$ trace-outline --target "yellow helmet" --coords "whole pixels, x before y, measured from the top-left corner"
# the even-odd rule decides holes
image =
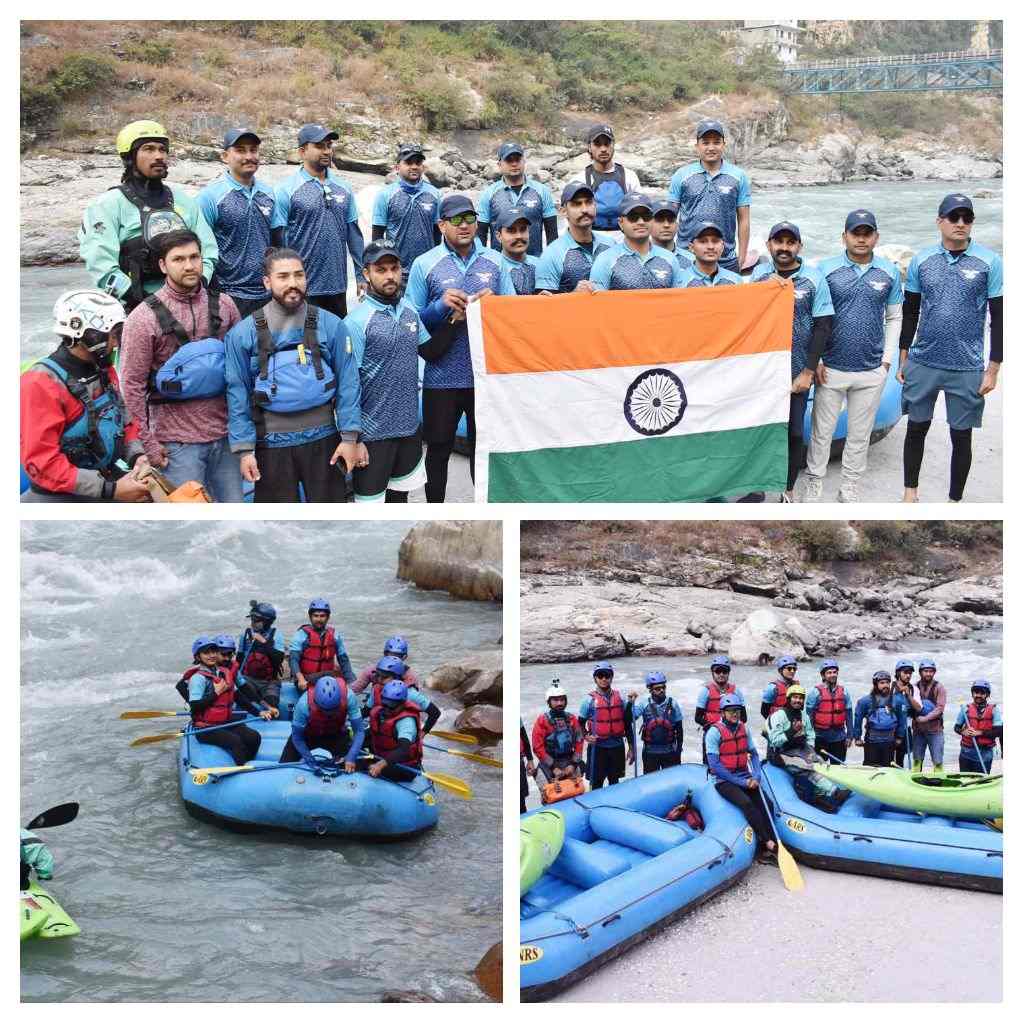
[[[123,157],[130,155],[133,145],[141,139],[159,139],[169,145],[169,138],[165,129],[160,123],[150,120],[139,120],[131,123],[122,128],[116,138],[116,147],[119,154]]]
[[[799,684],[794,684],[787,687],[786,694],[787,699],[794,695],[798,695],[806,697],[806,690]]]

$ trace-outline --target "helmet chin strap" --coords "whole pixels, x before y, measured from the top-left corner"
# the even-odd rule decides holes
[[[79,346],[88,351],[94,363],[99,367],[107,367],[111,365],[111,358],[107,348],[109,339],[109,335],[96,331],[88,330],[79,339],[65,338],[65,343],[70,349]],[[89,339],[90,334],[94,339],[90,345]]]

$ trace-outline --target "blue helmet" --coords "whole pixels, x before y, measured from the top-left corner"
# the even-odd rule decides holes
[[[383,687],[381,694],[381,700],[383,704],[397,704],[404,703],[408,696],[408,689],[407,685],[399,680],[392,680]]]
[[[614,675],[614,669],[610,662],[606,661],[600,661],[595,665],[593,672],[595,676],[599,673],[604,672]]]
[[[797,661],[792,655],[782,655],[776,659],[776,669],[781,672],[784,667],[797,667]]]
[[[341,705],[341,689],[336,678],[329,676],[325,676],[316,681],[314,695],[317,706],[323,710],[335,710]]]
[[[981,690],[991,695],[991,685],[986,679],[977,679],[972,682],[970,686],[971,691]]]
[[[649,688],[658,685],[667,685],[667,678],[663,672],[655,670],[646,674],[645,681],[645,685]]]
[[[402,637],[397,635],[389,638],[385,641],[383,652],[386,655],[393,655],[399,658],[404,659],[408,654],[409,649],[408,642]]]
[[[935,703],[926,699],[922,701],[921,715],[926,715],[935,710]]]
[[[738,693],[734,692],[723,695],[720,700],[719,709],[723,711],[729,708],[740,708],[744,707],[742,698]]]
[[[211,648],[217,647],[215,639],[208,635],[200,635],[193,641],[192,648],[192,654],[194,659],[201,650]]]
[[[324,598],[315,598],[310,601],[307,614],[310,614],[315,611],[321,612],[325,612],[330,616],[331,610],[330,604]]]
[[[902,658],[895,663],[894,673],[898,673],[902,670],[908,669],[912,671],[914,670],[914,663]]]
[[[257,618],[261,619],[271,624],[276,620],[277,614],[276,609],[270,604],[254,601],[250,601],[250,611],[249,616],[250,620]]]
[[[839,663],[834,659],[829,658],[822,661],[819,666],[819,673],[821,674],[830,669],[839,670]]]
[[[399,679],[403,678],[407,670],[407,667],[400,658],[394,657],[389,655],[381,658],[376,665],[376,672],[383,674],[389,674]]]
[[[234,652],[236,649],[236,642],[233,636],[226,634],[219,634],[214,639],[214,643],[219,650],[230,651]]]
[[[920,661],[918,668],[919,671],[926,668],[930,669],[937,670],[937,665],[933,660],[925,658]]]
[[[730,659],[725,655],[720,654],[714,656],[711,660],[710,666],[713,671],[716,668],[720,668],[731,669],[731,664]]]

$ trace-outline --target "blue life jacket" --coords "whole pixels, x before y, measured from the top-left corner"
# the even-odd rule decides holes
[[[544,737],[544,747],[549,756],[556,759],[562,759],[573,756],[575,744],[575,738],[567,716],[554,716],[548,711],[547,716],[552,730]]]
[[[89,385],[71,377],[63,367],[48,357],[38,362],[55,374],[75,399],[82,403],[83,409],[77,418],[64,428],[60,441],[60,449],[76,467],[89,470],[104,471],[109,469],[122,454],[126,416],[120,396],[110,385],[105,370],[99,369],[100,393],[94,400],[90,395]]]
[[[144,302],[155,314],[161,331],[165,334],[173,334],[178,344],[178,350],[150,377],[151,401],[186,401],[220,396],[226,393],[225,352],[223,343],[217,336],[221,329],[220,306],[220,292],[208,288],[210,337],[192,340],[181,323],[174,318],[164,303],[155,295],[149,296]]]
[[[642,736],[646,745],[654,747],[675,747],[675,731],[672,719],[673,706],[672,697],[666,697],[665,701],[660,705],[651,700],[644,706],[642,713],[643,722],[642,731]]]
[[[262,423],[264,410],[285,414],[317,408],[331,402],[336,394],[337,382],[332,367],[323,360],[317,337],[318,307],[308,304],[302,341],[277,349],[262,308],[252,314],[257,333],[258,373],[252,397],[254,422],[259,436],[263,433]]]
[[[618,228],[619,205],[626,192],[625,168],[616,162],[613,166],[613,178],[604,179],[595,187],[594,183],[597,177],[592,164],[587,167],[585,173],[585,182],[594,194],[597,210],[594,228],[605,230],[614,230]]]
[[[898,718],[892,707],[891,698],[885,700],[881,705],[873,695],[872,700],[872,710],[866,718],[868,729],[867,735],[870,742],[887,741],[893,738],[898,722]]]

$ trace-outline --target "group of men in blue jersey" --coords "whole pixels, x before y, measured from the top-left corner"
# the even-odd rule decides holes
[[[850,794],[812,770],[824,759],[845,763],[850,746],[863,748],[863,764],[882,767],[896,764],[923,770],[925,752],[930,753],[935,770],[942,770],[942,725],[947,699],[933,659],[920,659],[917,683],[912,682],[915,665],[903,657],[897,660],[892,677],[885,669],[873,673],[870,692],[855,702],[839,680],[840,667],[836,659],[824,659],[818,667],[820,682],[806,690],[797,679],[798,660],[789,654],[775,660],[776,675],[762,690],[760,707],[768,761],[790,771],[800,797],[834,813]],[[636,760],[638,736],[643,745],[639,755],[644,774],[681,764],[684,714],[679,702],[667,694],[667,674],[657,669],[645,674],[646,697],[633,689],[624,696],[613,686],[614,666],[605,660],[593,667],[593,689],[583,700],[577,715],[568,711],[568,695],[557,679],[545,693],[546,710],[537,718],[529,735],[521,722],[521,812],[526,812],[527,777],[540,773],[548,781],[585,779],[593,789],[618,782]],[[762,770],[743,694],[730,679],[732,665],[727,655],[715,655],[710,662],[710,679],[698,691],[693,719],[700,729],[703,759],[723,796],[742,809],[763,842],[771,838],[771,830],[755,793]],[[962,704],[953,729],[961,736],[960,771],[991,773],[995,747],[1003,742],[1002,708],[991,701],[992,684],[981,678],[970,683],[971,702]]]
[[[223,136],[224,173],[194,199],[167,185],[170,138],[156,121],[133,122],[118,135],[123,181],[87,208],[79,231],[82,256],[98,290],[79,289],[59,299],[57,370],[23,375],[22,450],[32,488],[25,500],[148,500],[141,475],[158,468],[174,487],[194,478],[219,500],[238,500],[247,485],[257,501],[405,501],[421,485],[429,502],[445,500],[449,461],[463,417],[472,461],[475,442],[474,387],[466,318],[469,305],[487,295],[546,295],[607,290],[724,286],[776,277],[791,280],[794,288],[788,478],[782,501],[794,501],[796,479],[806,457],[804,500],[820,500],[834,429],[844,407],[848,418],[839,501],[856,501],[878,404],[897,351],[908,427],[904,448],[905,501],[915,501],[924,446],[938,394],[944,394],[952,444],[949,497],[960,501],[970,468],[972,431],[980,426],[985,395],[996,386],[1002,357],[1002,260],[970,239],[974,204],[962,193],[945,197],[937,215],[940,242],[914,257],[904,286],[895,264],[874,255],[880,235],[871,210],[853,210],[845,221],[842,253],[814,266],[803,262],[800,226],[783,220],[768,232],[768,261],[749,266],[750,184],[747,174],[726,159],[726,131],[720,121],[705,118],[696,126],[695,159],[674,173],[665,199],[642,194],[635,174],[616,162],[613,127],[598,123],[586,135],[590,164],[561,190],[559,210],[548,187],[529,174],[523,145],[505,141],[497,152],[498,178],[478,199],[440,192],[424,179],[424,148],[410,142],[397,149],[396,179],[376,196],[370,244],[363,243],[353,189],[332,169],[337,133],[320,124],[304,124],[297,137],[302,166],[274,188],[258,179],[260,136],[249,127],[233,128]],[[109,360],[124,332],[125,407]],[[804,452],[803,425],[810,386],[815,387],[810,445]],[[120,319],[96,311],[111,294],[128,308]],[[346,295],[351,260],[359,303],[349,313]],[[991,343],[986,363],[986,323],[991,319]],[[559,211],[567,227],[557,235]]]
[[[409,777],[404,768],[421,768],[424,737],[440,718],[440,709],[419,690],[418,678],[408,666],[409,644],[401,635],[387,638],[382,657],[355,675],[341,634],[330,624],[331,606],[324,598],[310,600],[305,624],[299,625],[287,645],[275,626],[277,610],[267,602],[250,601],[249,625],[237,639],[230,634],[198,636],[192,644],[193,663],[176,683],[176,689],[188,704],[197,741],[223,748],[240,766],[254,760],[261,746],[263,735],[246,724],[247,714],[270,721],[281,716],[281,685],[287,666],[300,696],[283,710],[292,727],[280,755],[280,763],[301,762],[314,769],[324,766],[314,751],[323,751],[346,772],[355,772],[360,765],[372,775],[393,778]]]

